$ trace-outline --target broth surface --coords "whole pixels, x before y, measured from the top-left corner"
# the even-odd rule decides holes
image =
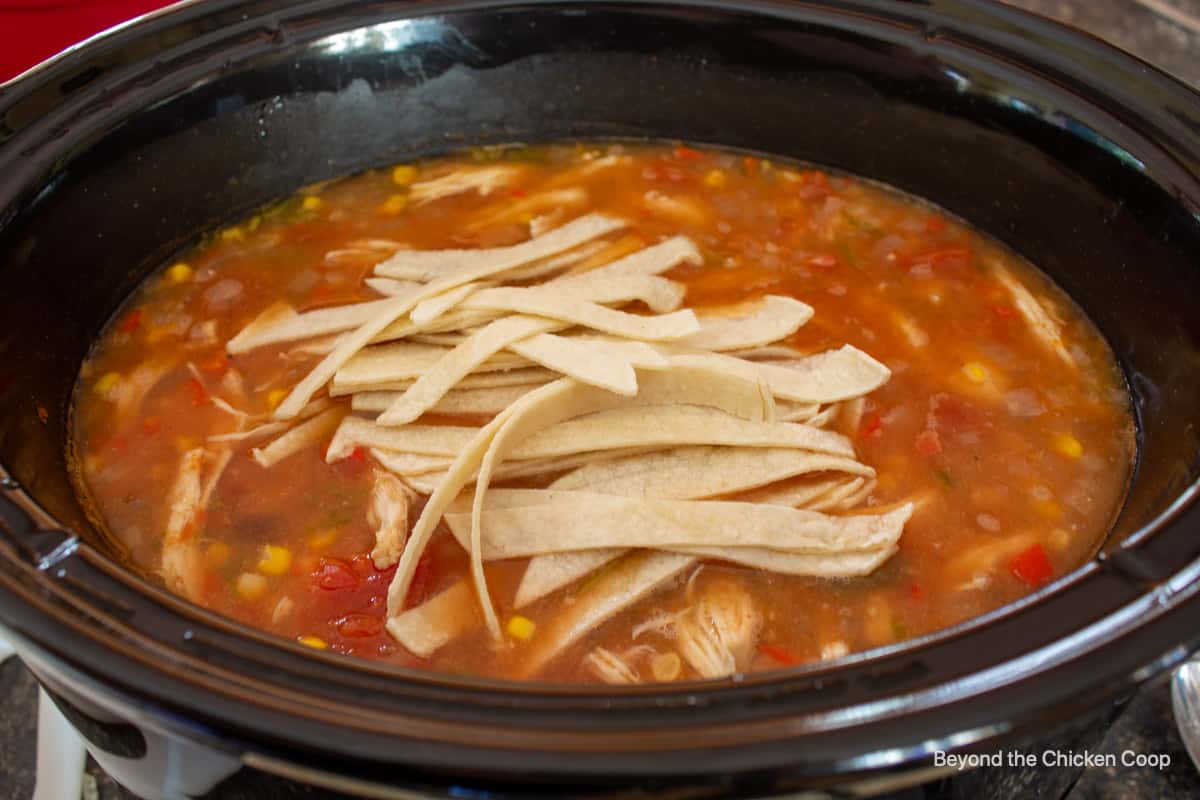
[[[1126,490],[1134,449],[1128,398],[1106,343],[1064,295],[1014,254],[933,207],[865,181],[741,154],[681,146],[583,144],[485,150],[322,184],[224,230],[149,278],[111,324],[80,373],[74,422],[79,481],[103,523],[149,574],[161,574],[169,497],[183,454],[235,429],[241,418],[265,418],[322,357],[290,342],[229,356],[225,343],[271,305],[284,300],[300,311],[380,297],[363,283],[382,256],[361,245],[363,240],[397,242],[414,249],[498,247],[528,240],[531,228],[598,211],[629,220],[629,227],[604,238],[620,253],[682,233],[699,245],[704,263],[674,268],[667,276],[686,285],[685,306],[700,309],[773,294],[797,298],[815,309],[813,318],[783,343],[809,353],[852,344],[887,365],[893,376],[857,408],[836,415],[829,426],[851,437],[859,459],[877,470],[877,481],[863,509],[921,498],[893,557],[867,577],[830,579],[790,576],[708,560],[591,632],[536,676],[554,681],[597,681],[583,656],[599,647],[622,655],[639,679],[697,677],[688,667],[663,663],[676,649],[671,620],[706,592],[733,583],[746,589],[763,618],[748,670],[774,669],[885,645],[944,628],[1017,599],[1086,562],[1107,532]],[[249,456],[258,443],[229,445],[229,460],[194,527],[191,596],[201,605],[281,636],[345,654],[456,673],[513,678],[529,645],[589,579],[515,612],[511,603],[527,560],[488,562],[487,580],[510,635],[497,646],[481,627],[422,659],[407,651],[385,631],[385,592],[395,568],[377,570],[369,556],[375,536],[368,512],[375,466],[362,448],[340,462],[326,463],[324,446],[310,446],[267,470]],[[468,556],[442,525],[420,562],[406,602],[414,607],[465,575]],[[463,168],[510,164],[519,167],[504,185],[418,203],[410,196],[413,182]],[[1001,274],[1013,275],[1061,324],[1055,343],[1039,334]],[[427,415],[423,422],[476,426],[487,418]],[[603,169],[587,168],[605,156],[619,156]]]

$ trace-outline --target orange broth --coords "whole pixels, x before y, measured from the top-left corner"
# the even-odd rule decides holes
[[[816,316],[785,343],[810,353],[851,343],[889,366],[891,381],[867,397],[857,424],[838,422],[879,478],[866,508],[926,496],[929,502],[907,523],[897,554],[867,578],[833,580],[779,575],[711,561],[607,622],[554,661],[540,678],[595,682],[580,657],[596,645],[627,651],[638,623],[683,607],[709,581],[735,579],[748,586],[765,619],[751,670],[767,670],[884,645],[944,628],[1015,600],[1079,566],[1094,553],[1120,507],[1133,460],[1133,428],[1122,378],[1103,339],[1062,293],[1013,253],[935,208],[863,180],[741,154],[680,146],[582,144],[479,151],[393,170],[378,170],[311,188],[214,236],[147,279],[100,339],[80,375],[74,421],[79,483],[101,521],[147,574],[159,574],[168,492],[183,452],[233,428],[236,418],[213,399],[265,416],[319,359],[288,343],[228,357],[223,344],[267,307],[282,300],[302,310],[379,297],[362,283],[380,257],[325,257],[359,239],[395,240],[416,249],[489,247],[525,241],[535,211],[522,212],[522,202],[551,187],[579,187],[588,201],[565,217],[596,210],[630,220],[630,227],[607,238],[635,247],[681,233],[698,243],[705,261],[666,274],[687,285],[686,306],[697,308],[773,294],[793,296],[814,307]],[[422,660],[406,652],[384,629],[384,593],[395,568],[377,571],[368,556],[374,537],[366,512],[373,468],[366,452],[330,465],[315,445],[266,470],[249,457],[250,445],[238,445],[195,530],[197,603],[271,633],[344,654],[448,672],[511,677],[527,642],[511,637],[497,647],[481,628]],[[422,204],[407,202],[412,177],[481,161],[521,164],[520,180],[486,195],[468,192]],[[1069,363],[1037,338],[990,267],[1001,264],[1062,316]],[[465,574],[468,558],[444,529],[420,562],[407,604],[414,605]],[[512,617],[511,600],[525,561],[488,563],[486,572],[503,621]],[[576,590],[571,587],[520,611],[538,629]],[[628,163],[583,175],[572,171],[608,150],[632,156]],[[672,646],[661,631],[649,629],[635,639],[660,651]]]

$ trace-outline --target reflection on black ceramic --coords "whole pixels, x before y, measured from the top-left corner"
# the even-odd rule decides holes
[[[213,0],[136,25],[5,90],[0,101],[0,463],[29,493],[0,488],[0,616],[42,678],[174,740],[314,780],[324,773],[388,785],[596,787],[691,785],[700,792],[762,794],[833,775],[846,784],[878,769],[901,781],[936,748],[1016,740],[1053,729],[1183,655],[1199,605],[1200,513],[1190,499],[1200,470],[1195,408],[1200,407],[1200,270],[1200,105],[1192,92],[1098,44],[993,4],[971,0],[782,4],[495,3],[366,5],[339,0],[305,2]],[[477,143],[581,136],[673,137],[784,154],[877,178],[946,206],[1041,265],[1096,320],[1131,377],[1142,425],[1139,475],[1106,556],[1028,601],[910,645],[735,685],[661,688],[628,693],[505,685],[355,666],[285,645],[199,611],[112,566],[120,551],[87,525],[66,476],[66,402],[79,364],[102,323],[144,273],[203,232],[299,185],[378,164]],[[9,504],[33,511],[30,497],[44,509],[29,532]]]

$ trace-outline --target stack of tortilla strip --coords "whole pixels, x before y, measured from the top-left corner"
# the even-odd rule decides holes
[[[874,487],[874,471],[857,460],[850,439],[824,428],[842,413],[851,421],[861,412],[861,398],[888,380],[888,368],[851,346],[808,355],[781,344],[812,317],[812,308],[790,297],[766,296],[734,307],[683,309],[684,286],[662,276],[676,266],[701,263],[700,251],[680,235],[631,251],[622,219],[589,213],[508,248],[428,251],[398,249],[376,265],[367,282],[383,299],[299,313],[284,306],[271,307],[227,344],[231,354],[292,341],[323,358],[279,405],[274,425],[295,419],[298,424],[258,451],[268,466],[310,437],[332,436],[326,458],[332,462],[364,450],[381,466],[379,542],[373,554],[379,567],[399,564],[388,594],[388,631],[411,651],[424,657],[480,623],[502,636],[482,565],[491,559],[530,558],[513,605],[522,609],[598,570],[603,570],[530,646],[530,675],[591,629],[703,559],[719,559],[781,573],[836,577],[868,574],[892,555],[912,508],[908,503],[885,513],[837,515],[862,503]],[[412,609],[403,607],[419,558],[442,521],[471,556],[471,576]],[[396,507],[396,480],[428,500],[407,539]],[[425,414],[491,417],[484,425],[447,425],[425,420]],[[543,489],[489,489],[493,481],[539,482]],[[333,410],[317,393],[350,399]]]

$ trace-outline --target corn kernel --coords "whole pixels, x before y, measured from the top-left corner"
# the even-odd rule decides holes
[[[243,241],[245,237],[243,230],[239,227],[235,226],[221,231],[221,238],[226,241]]]
[[[181,435],[174,438],[173,443],[178,452],[185,452],[191,450],[197,447],[200,443],[198,439],[191,436]]]
[[[534,217],[533,213],[526,212],[518,215],[517,219],[520,224],[527,225],[531,223]]]
[[[1069,434],[1060,433],[1055,435],[1052,443],[1054,450],[1067,457],[1073,459],[1077,459],[1081,457],[1083,453],[1083,446],[1075,437]]]
[[[172,329],[166,326],[148,326],[145,335],[146,343],[153,344],[166,340],[174,335]]]
[[[972,361],[963,365],[962,370],[968,379],[975,383],[980,384],[984,383],[987,379],[988,375],[987,369],[981,363]]]
[[[726,185],[727,177],[725,172],[718,169],[714,169],[707,173],[703,180],[704,184],[711,188],[720,188]]]
[[[270,409],[274,411],[287,395],[287,390],[283,389],[274,389],[267,394],[267,402]]]
[[[1062,507],[1056,502],[1052,500],[1036,502],[1034,507],[1044,516],[1052,519],[1061,516],[1062,512]]]
[[[319,650],[325,650],[328,646],[324,640],[318,637],[311,635],[297,637],[298,642],[306,646]]]
[[[209,544],[205,551],[204,558],[206,563],[210,568],[217,569],[227,563],[232,554],[232,548],[224,542],[217,541]]]
[[[506,627],[508,634],[514,638],[521,640],[527,640],[532,637],[536,629],[536,624],[528,618],[520,615],[515,615],[508,620]]]
[[[331,528],[313,534],[308,537],[308,542],[310,549],[316,552],[320,552],[325,550],[333,544],[338,539],[338,529]]]
[[[287,547],[275,545],[264,545],[262,549],[262,555],[257,567],[259,572],[271,576],[278,576],[283,574],[289,569],[292,559],[291,551]]]
[[[170,267],[166,273],[169,280],[174,283],[182,283],[190,280],[193,274],[192,268],[186,263],[182,262],[178,262]]]
[[[253,232],[258,229],[262,222],[262,217],[259,215],[254,215],[248,222],[246,227],[249,232]]]
[[[318,209],[322,206],[323,202],[320,197],[314,196],[306,196],[302,202],[302,209],[308,211],[314,211]]]
[[[418,174],[416,168],[410,165],[400,165],[393,168],[392,173],[392,179],[395,184],[402,186],[406,186],[412,183]]]
[[[94,390],[99,394],[103,396],[108,396],[117,388],[121,380],[121,375],[116,372],[108,372],[98,379],[94,385]]]
[[[669,652],[656,655],[651,662],[651,671],[656,681],[672,681],[679,677],[682,666],[680,657],[675,652]]]
[[[266,578],[261,575],[254,573],[244,573],[239,574],[235,584],[235,588],[238,595],[244,599],[251,600],[257,599],[265,593],[268,587]]]
[[[379,206],[380,213],[392,215],[396,215],[402,212],[407,204],[407,196],[403,194],[393,194]]]

